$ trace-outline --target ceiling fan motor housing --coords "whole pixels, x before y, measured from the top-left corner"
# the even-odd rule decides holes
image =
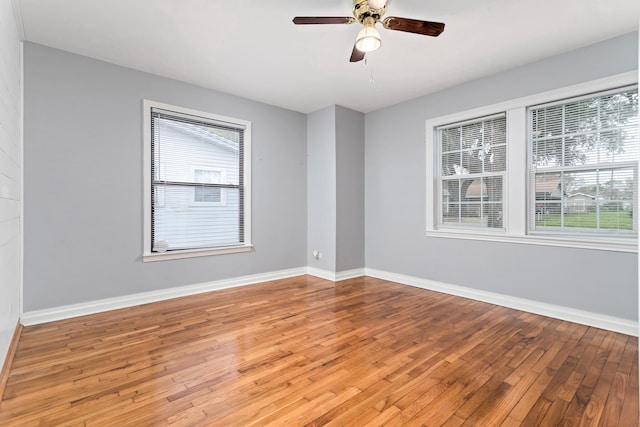
[[[383,15],[386,11],[386,1],[382,8],[378,9],[374,9],[370,8],[368,0],[353,0],[353,14],[356,19],[361,23],[363,23],[365,19],[369,17],[373,18],[374,22],[378,22]]]

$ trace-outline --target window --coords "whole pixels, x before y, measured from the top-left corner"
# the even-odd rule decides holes
[[[194,182],[203,184],[203,185],[194,187],[194,203],[201,205],[223,205],[226,201],[226,195],[223,188],[216,186],[206,186],[205,184],[226,184],[226,174],[224,170],[205,169],[201,167],[194,170]]]
[[[637,216],[633,215],[634,200],[637,194],[638,130],[638,88],[626,88],[617,90],[529,108],[528,144],[531,150],[530,159],[530,231],[538,233],[564,233],[633,234],[637,227]]]
[[[535,95],[426,120],[427,163],[427,212],[426,236],[498,241],[631,252],[637,252],[638,165],[640,141],[636,73],[631,72]]]
[[[152,261],[169,258],[189,257],[250,250],[250,122],[243,121],[144,100],[145,166],[144,170],[145,211],[144,261]]]
[[[441,206],[438,226],[503,229],[503,224],[504,199],[503,185],[506,169],[506,118],[503,113],[497,116],[437,127],[437,137],[441,169],[438,175]]]

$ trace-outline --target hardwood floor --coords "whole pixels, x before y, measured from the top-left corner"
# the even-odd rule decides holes
[[[352,425],[425,426],[638,426],[638,339],[629,336],[371,278],[357,278],[336,284],[309,276],[247,286],[25,328],[22,333],[0,407],[0,426],[58,425],[137,426]]]

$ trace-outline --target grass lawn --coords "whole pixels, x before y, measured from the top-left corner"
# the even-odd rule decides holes
[[[629,211],[611,212],[600,212],[600,229],[612,229],[633,230],[633,219]],[[589,212],[587,213],[573,213],[564,215],[564,226],[566,227],[597,228],[597,221],[596,212]],[[544,214],[536,217],[536,225],[541,226],[561,226],[561,214]]]

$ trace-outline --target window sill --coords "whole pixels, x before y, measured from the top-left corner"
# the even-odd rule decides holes
[[[253,250],[253,245],[248,244],[246,245],[215,248],[186,250],[169,251],[160,253],[144,253],[142,257],[143,262],[151,262],[178,259],[228,254],[234,253],[249,252]]]
[[[487,241],[522,244],[584,249],[632,253],[638,253],[638,240],[633,238],[625,239],[618,239],[614,238],[597,240],[588,240],[570,236],[510,235],[504,233],[478,232],[466,230],[462,231],[449,229],[447,230],[428,230],[425,236],[432,237]]]

